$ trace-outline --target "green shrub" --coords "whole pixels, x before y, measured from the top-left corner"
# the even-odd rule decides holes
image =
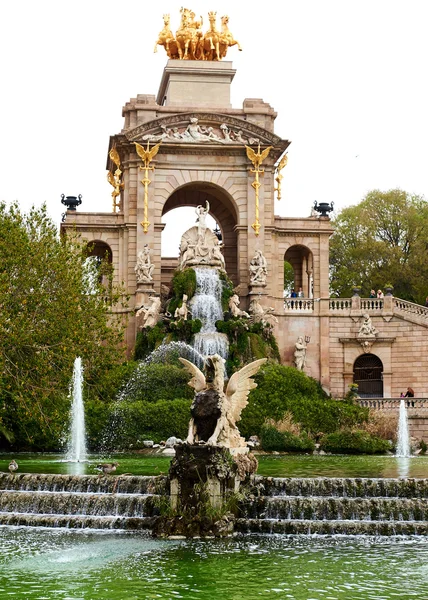
[[[162,343],[167,333],[166,323],[162,322],[158,322],[155,327],[151,327],[145,328],[138,332],[134,352],[134,360],[140,360],[145,358]]]
[[[323,436],[320,441],[320,448],[326,452],[350,454],[372,454],[383,453],[390,449],[390,445],[388,441],[372,435],[365,431],[359,430],[350,431],[348,430],[343,430],[337,432],[328,434]]]
[[[224,271],[219,271],[219,277],[221,281],[222,285],[222,296],[221,300],[223,312],[229,311],[229,301],[234,293],[234,287],[233,282],[229,279],[227,275]]]
[[[168,311],[173,315],[177,307],[181,305],[182,299],[184,294],[188,296],[188,301],[190,301],[196,290],[196,271],[192,268],[185,269],[176,271],[173,277],[172,282],[173,297],[168,304]]]
[[[153,403],[138,401],[131,403],[122,403],[114,408],[111,413],[109,429],[114,429],[114,435],[110,436],[110,443],[113,448],[119,450],[131,448],[135,449],[143,447],[143,441],[149,439],[157,443],[172,436],[183,439],[187,437],[191,400],[182,398],[172,400],[163,400]]]
[[[173,400],[177,398],[193,398],[193,392],[192,387],[188,386],[189,376],[187,372],[181,367],[169,364],[141,364],[136,367],[132,376],[120,393],[124,401],[130,403],[138,401],[144,401],[148,403],[152,403],[161,400]]]
[[[171,340],[176,341],[182,341],[186,343],[190,344],[195,333],[199,333],[202,327],[202,322],[198,319],[189,319],[185,321],[172,321],[169,323],[168,330],[169,331]]]
[[[315,447],[313,440],[312,441],[304,431],[299,436],[295,435],[288,431],[281,432],[272,426],[263,426],[261,430],[261,445],[264,451],[275,451],[282,452],[289,451],[293,452],[313,451]]]
[[[294,421],[300,424],[303,429],[315,437],[323,433],[328,433],[336,431],[341,427],[352,427],[367,420],[368,416],[368,410],[355,405],[329,398],[318,382],[297,369],[273,363],[267,363],[259,372],[254,379],[259,386],[249,394],[249,403],[243,412],[239,427],[242,434],[246,437],[253,435],[260,435],[261,429],[268,418],[280,422],[287,411],[292,413]]]
[[[247,319],[229,318],[227,321],[216,321],[216,327],[219,332],[227,335],[229,343],[229,351],[226,366],[227,373],[230,375],[252,361],[261,358],[268,358],[272,360],[280,360],[278,347],[270,326],[263,327],[261,323],[250,324]]]

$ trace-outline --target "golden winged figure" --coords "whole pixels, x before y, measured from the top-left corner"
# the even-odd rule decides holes
[[[199,441],[204,441],[210,445],[216,445],[224,447],[233,448],[245,446],[245,440],[241,437],[236,424],[240,419],[242,411],[247,405],[249,392],[258,386],[251,378],[268,359],[263,358],[250,363],[232,375],[224,393],[224,359],[216,354],[206,358],[206,368],[209,375],[207,379],[203,372],[194,364],[183,358],[178,358],[192,377],[188,384],[195,389],[195,397],[191,409],[192,417],[189,423],[189,430],[187,443],[192,444]],[[218,394],[219,400],[218,406],[220,412],[209,438],[204,440],[200,439],[200,431],[198,426],[197,409],[198,402],[203,404],[205,400],[203,393],[211,389]]]
[[[161,143],[159,143],[150,149],[148,141],[146,150],[143,146],[136,142],[134,142],[136,149],[137,153],[144,163],[144,167],[147,168],[150,163],[156,155],[158,153]]]
[[[249,146],[245,146],[248,158],[253,164],[255,170],[259,170],[261,163],[268,157],[269,153],[273,146],[268,147],[262,152],[260,152],[260,143],[258,147],[258,152],[256,152]]]
[[[118,167],[120,167],[120,157],[117,150],[114,147],[110,150],[109,155],[109,156],[113,163]]]

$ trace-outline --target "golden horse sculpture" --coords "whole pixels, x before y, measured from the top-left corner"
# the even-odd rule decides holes
[[[163,46],[169,59],[194,60],[220,60],[225,57],[229,47],[237,45],[239,50],[242,50],[239,41],[235,40],[228,27],[229,17],[226,15],[221,18],[222,28],[219,32],[216,25],[216,12],[209,12],[209,28],[205,34],[202,32],[203,18],[197,20],[194,12],[186,8],[181,8],[181,19],[179,28],[174,36],[170,27],[170,14],[163,14],[164,25],[155,44],[154,52],[157,52],[157,45]]]

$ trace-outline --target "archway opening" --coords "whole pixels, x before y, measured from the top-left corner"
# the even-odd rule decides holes
[[[162,220],[165,225],[162,235],[161,245],[162,267],[162,283],[168,284],[172,277],[174,271],[178,265],[178,250],[182,235],[190,228],[196,225],[197,216],[195,212],[196,207],[209,205],[209,211],[206,224],[215,232],[221,243],[227,273],[234,283],[238,285],[238,240],[236,227],[238,222],[236,209],[232,198],[221,188],[213,184],[202,182],[193,182],[176,190],[166,201],[162,211]]]
[[[309,298],[313,298],[313,254],[306,246],[300,245],[294,245],[286,250],[284,257],[284,289],[292,295],[292,290],[302,297]]]
[[[383,397],[383,364],[378,356],[371,354],[365,354],[358,357],[354,363],[353,376],[354,383],[358,384],[358,395],[363,398],[374,398]]]
[[[111,285],[113,273],[113,268],[112,264],[113,258],[112,251],[109,245],[99,240],[95,240],[87,244],[86,248],[88,273],[87,274],[89,285],[89,287],[95,288],[90,282],[90,281],[94,282],[94,278],[98,279],[98,282],[107,290],[109,290]]]

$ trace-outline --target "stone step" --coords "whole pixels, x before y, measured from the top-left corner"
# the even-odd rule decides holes
[[[254,483],[254,491],[261,496],[275,496],[340,497],[358,497],[362,498],[377,497],[422,498],[428,498],[428,479],[397,479],[375,478],[329,478],[325,477],[311,478],[279,478],[256,476]]]
[[[235,524],[235,531],[242,533],[284,534],[295,535],[334,535],[338,534],[347,535],[375,535],[384,536],[407,535],[421,535],[426,536],[428,533],[428,521],[400,521],[396,522],[392,521],[377,521],[325,520],[321,521],[305,520],[250,519],[238,519]]]
[[[156,516],[159,512],[160,495],[153,495],[111,493],[100,493],[96,494],[77,492],[56,492],[12,491],[0,491],[0,512],[9,513],[23,513],[69,515],[117,516],[130,517]]]
[[[428,498],[367,498],[284,496],[260,497],[243,505],[242,516],[252,518],[314,520],[369,520],[386,521],[390,520],[397,521],[428,521]]]
[[[103,493],[111,493],[115,492],[135,494],[166,494],[167,477],[163,476],[135,476],[117,475],[107,476],[54,474],[0,473],[0,490],[50,491],[55,492],[61,491],[72,492]]]
[[[74,529],[99,529],[122,530],[152,530],[155,517],[138,517],[98,516],[76,515],[40,514],[22,513],[9,513],[5,512],[0,514],[0,525],[15,526],[40,527],[65,528]]]

